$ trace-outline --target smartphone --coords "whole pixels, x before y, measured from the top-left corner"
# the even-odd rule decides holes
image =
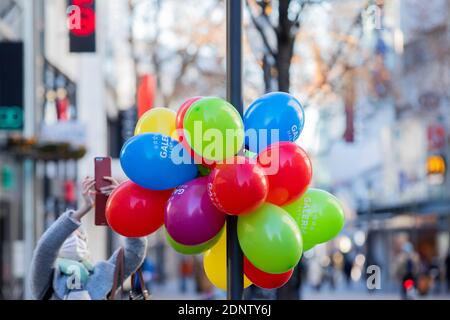
[[[108,198],[109,197],[101,193],[97,192],[95,196],[95,225],[100,226],[108,226],[108,223],[106,217],[106,205]]]
[[[96,191],[95,202],[95,225],[102,226],[107,226],[108,224],[106,218],[106,205],[108,197],[100,192],[101,188],[109,185],[112,183],[109,181],[104,179],[105,176],[111,176],[111,157],[94,157],[95,169],[95,187]]]
[[[104,179],[105,176],[111,176],[111,158],[109,157],[95,157],[94,162],[95,160],[95,188],[98,192],[103,187],[110,185],[112,183],[109,181]]]

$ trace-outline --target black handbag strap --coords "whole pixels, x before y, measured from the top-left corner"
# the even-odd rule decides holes
[[[50,300],[53,295],[54,291],[52,283],[51,283],[45,293],[41,300]]]
[[[131,289],[133,293],[134,289],[134,286],[136,274],[138,276],[140,287],[141,294],[144,300],[150,300],[150,294],[146,287],[145,282],[143,277],[142,266],[140,266],[135,273],[132,274],[131,279]],[[130,292],[130,297],[132,297],[131,293]]]

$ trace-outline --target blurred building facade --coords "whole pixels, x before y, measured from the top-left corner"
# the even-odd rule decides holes
[[[33,248],[43,231],[65,210],[76,207],[79,193],[78,181],[85,176],[93,174],[93,163],[87,159],[97,154],[106,154],[106,119],[101,94],[103,80],[94,77],[101,77],[100,51],[84,55],[69,53],[69,30],[67,26],[67,3],[63,1],[40,0],[36,1],[2,1],[2,22],[10,31],[2,30],[0,41],[4,43],[22,43],[24,80],[21,86],[24,100],[23,111],[23,125],[16,130],[1,130],[2,151],[0,165],[2,172],[1,200],[2,204],[2,236],[1,273],[3,298],[29,298],[29,291],[26,285]],[[91,247],[95,258],[105,257],[106,251],[105,230],[95,229],[92,233]],[[9,80],[2,76],[2,83]]]
[[[94,156],[112,156],[112,174],[120,181],[126,178],[119,164],[118,155],[123,142],[133,134],[137,115],[137,89],[139,81],[132,46],[132,8],[129,1],[117,1],[99,0],[86,2],[53,0],[24,1],[10,0],[0,2],[0,45],[12,43],[23,46],[23,57],[18,58],[23,68],[24,79],[17,88],[24,100],[20,114],[24,121],[16,128],[0,128],[0,298],[8,299],[29,298],[27,280],[32,253],[37,241],[46,228],[65,210],[76,207],[80,197],[79,184],[84,177],[94,175]],[[71,31],[68,24],[71,4],[86,3],[95,15],[95,37],[93,41],[94,50],[80,52],[72,48]],[[93,261],[107,258],[121,243],[121,239],[109,229],[95,226],[93,213],[84,219]],[[150,237],[149,255],[157,264],[157,272],[163,281],[166,274],[178,274],[177,255],[172,251],[166,250],[164,230]],[[0,74],[0,88],[8,81],[6,74]],[[1,104],[2,113],[8,107]]]
[[[2,54],[2,71],[0,75],[2,122],[0,133],[1,148],[0,161],[1,178],[0,189],[0,239],[0,296],[5,299],[24,296],[24,281],[30,260],[36,229],[43,228],[44,220],[42,210],[36,212],[34,204],[38,201],[42,204],[42,197],[36,197],[37,190],[34,178],[36,168],[34,160],[24,155],[31,150],[30,145],[35,144],[34,134],[41,115],[34,112],[34,106],[42,105],[43,99],[38,97],[36,87],[44,81],[41,77],[43,67],[41,34],[42,30],[36,22],[43,9],[37,2],[17,1],[3,1],[0,6],[0,40],[2,53],[6,46],[21,46],[20,52],[16,52],[9,62],[13,65],[16,58],[15,72],[22,72],[23,76],[20,82],[14,84],[15,88],[8,87],[8,83],[14,79],[14,75],[8,72],[4,73],[4,65],[8,63],[8,59]],[[9,115],[5,111],[12,107],[18,108],[14,118],[18,121],[16,126],[5,125]],[[16,91],[20,97],[16,102],[5,101],[4,92],[12,89]],[[17,136],[11,139],[10,134]]]
[[[25,282],[33,248],[45,228],[66,208],[75,207],[78,197],[77,183],[87,175],[93,175],[93,157],[101,155],[113,156],[113,172],[116,178],[125,179],[117,159],[121,144],[132,135],[139,107],[136,93],[145,83],[158,92],[147,92],[146,101],[175,109],[186,96],[205,94],[223,96],[225,92],[224,41],[224,12],[221,1],[210,1],[201,10],[194,5],[186,5],[186,11],[176,10],[178,1],[95,1],[96,19],[95,51],[87,53],[70,52],[70,34],[67,24],[67,2],[59,0],[1,0],[0,5],[0,43],[21,43],[23,47],[23,125],[14,129],[0,129],[0,288],[4,298],[27,297]],[[337,78],[343,89],[331,99],[307,106],[307,126],[315,123],[311,153],[314,165],[314,184],[337,194],[345,206],[348,223],[342,236],[329,246],[318,246],[312,254],[323,257],[311,265],[328,270],[331,265],[343,265],[344,257],[351,257],[353,266],[352,280],[364,280],[365,266],[375,263],[382,268],[382,289],[397,290],[395,262],[405,242],[412,242],[424,265],[441,264],[449,249],[450,211],[450,175],[447,168],[450,155],[450,42],[449,3],[445,0],[386,0],[367,2],[368,6],[360,8],[362,1],[329,2],[309,13],[309,18],[324,26],[318,34],[327,47],[336,42],[365,47],[369,54],[354,50],[345,62],[344,75]],[[150,237],[149,256],[154,260],[161,281],[179,272],[178,257],[173,250],[166,250],[164,230]],[[262,73],[250,47],[254,46],[252,34],[247,31],[245,47],[246,102],[264,91]],[[105,228],[94,226],[92,214],[86,221],[94,260],[104,259],[121,241]],[[315,63],[305,64],[305,57],[296,57],[291,69],[293,94],[304,95],[306,75]],[[355,11],[357,20],[350,26],[356,30],[346,37],[326,32],[350,21]],[[300,45],[311,46],[309,38],[303,37]],[[187,11],[193,20],[180,22]],[[325,92],[329,84],[325,83],[318,92]],[[367,66],[362,73],[355,65]],[[0,73],[0,86],[6,81]],[[316,82],[326,81],[318,74]],[[203,18],[207,13],[210,18],[206,24]],[[0,105],[2,111],[12,106]]]
[[[338,139],[322,152],[316,153],[314,160],[322,171],[315,183],[332,190],[345,202],[349,219],[344,240],[351,239],[356,252],[360,251],[354,240],[355,232],[365,232],[365,265],[375,264],[381,267],[383,279],[383,289],[397,290],[396,260],[405,242],[411,242],[420,256],[423,272],[436,264],[443,271],[443,262],[449,251],[450,205],[450,177],[447,167],[450,151],[450,103],[448,91],[450,83],[450,57],[449,2],[444,0],[422,1],[407,0],[403,1],[379,1],[375,19],[381,25],[373,24],[364,29],[364,38],[373,51],[375,67],[371,73],[371,91],[356,85],[351,99],[344,99],[344,104],[353,103],[349,129],[348,108],[343,108],[343,116],[346,122],[343,139]],[[330,139],[330,133],[343,121],[335,118],[319,117],[320,139],[325,145]],[[436,282],[441,281],[443,276],[441,272]]]

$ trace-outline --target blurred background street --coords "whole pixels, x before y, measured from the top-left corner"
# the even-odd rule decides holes
[[[310,155],[314,169],[313,186],[330,191],[340,199],[345,209],[346,225],[337,239],[306,251],[290,282],[279,290],[262,290],[252,286],[245,290],[245,298],[253,299],[450,299],[450,174],[447,169],[450,152],[450,0],[246,0],[244,4],[244,41],[243,45],[244,87],[244,108],[267,91],[287,91],[298,97],[305,109],[305,127],[298,142]],[[76,208],[80,200],[80,182],[87,175],[94,176],[94,156],[112,156],[113,174],[118,181],[126,179],[118,160],[121,146],[133,133],[137,118],[151,107],[166,107],[176,111],[185,100],[195,95],[226,96],[226,69],[225,0],[88,0],[0,0],[0,299],[29,299],[26,284],[33,250],[41,234],[66,208]],[[154,299],[225,299],[226,293],[212,287],[204,274],[201,256],[182,256],[170,248],[162,230],[150,236],[144,275]],[[92,213],[85,222],[94,261],[105,259],[122,243],[122,239],[108,228],[95,226]],[[75,11],[80,10],[81,20],[70,18]]]

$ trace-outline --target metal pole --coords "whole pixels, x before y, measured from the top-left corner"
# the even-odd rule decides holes
[[[242,0],[227,0],[227,6],[226,11],[227,19],[226,23],[227,37],[227,99],[239,112],[242,116],[243,112],[242,85]],[[237,232],[237,216],[227,216],[227,298],[230,300],[241,300],[243,297],[243,255],[238,241]]]
[[[36,115],[35,113],[36,103],[36,71],[35,67],[36,63],[37,44],[36,21],[36,11],[38,7],[36,1],[25,1],[23,4],[23,29],[24,51],[24,126],[23,135],[28,138],[35,136]],[[22,166],[23,173],[22,177],[23,189],[22,205],[23,243],[24,247],[23,258],[24,284],[23,283],[24,293],[24,299],[31,299],[29,287],[29,274],[28,270],[32,257],[35,241],[35,203],[36,199],[35,194],[35,164],[33,160],[29,159],[25,159]]]

